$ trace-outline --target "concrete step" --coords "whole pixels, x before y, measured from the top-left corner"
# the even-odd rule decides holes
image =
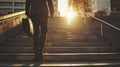
[[[54,29],[48,29],[48,34],[47,32],[48,36],[50,34],[61,34],[66,35],[67,34],[71,34],[84,35],[89,35],[87,34],[91,35],[90,34],[92,35],[96,33],[93,33],[93,32],[89,30],[77,29],[66,29],[62,28],[64,29],[52,28]]]
[[[29,62],[16,62],[6,63],[4,62],[0,63],[0,67],[120,67],[120,61],[111,61],[113,62],[108,61],[100,62],[95,61],[93,62],[55,62],[49,63],[51,62],[46,63],[46,62],[41,63]]]
[[[117,51],[116,47],[45,47],[45,51],[49,52],[47,53],[52,53],[50,52],[55,53],[83,53],[86,52],[84,53],[89,52],[97,52],[95,53],[100,52],[116,52]],[[29,52],[34,52],[33,47],[0,47],[0,53],[12,53],[10,52],[15,53]]]
[[[92,46],[96,47],[100,46],[105,47],[109,47],[110,45],[110,43],[106,42],[69,42],[71,41],[67,42],[61,42],[63,41],[59,42],[61,41],[57,42],[58,41],[54,42],[56,41],[52,42],[54,41],[48,41],[50,42],[46,42],[45,45],[47,47],[81,47],[85,46],[92,47]],[[0,46],[3,47],[32,47],[33,45],[33,41],[31,41],[28,39],[24,39],[23,41],[9,42],[6,43],[8,44],[1,44]],[[24,40],[25,40],[25,41],[24,42]]]
[[[33,41],[33,38],[31,37],[26,36],[28,35],[21,35],[19,36],[18,34],[17,36],[13,36],[13,37],[9,39],[9,42],[13,42],[20,41]]]
[[[44,61],[47,62],[47,61],[50,62],[59,62],[64,61],[62,62],[67,61],[65,62],[69,61],[68,62],[72,61],[70,62],[83,61],[81,62],[86,61],[86,62],[89,61],[119,61],[120,59],[120,54],[118,53],[46,53],[48,54],[44,54]],[[32,53],[0,53],[0,59],[1,63],[3,61],[32,61],[34,56],[34,54]]]
[[[104,47],[105,45],[105,47],[110,46],[108,42],[49,42],[45,45],[55,46],[64,47],[75,47],[73,46],[78,47],[85,47],[83,46],[87,47],[85,46],[89,47],[93,47],[91,46],[98,47],[102,47],[100,46]]]
[[[71,41],[80,42],[85,41],[86,42],[91,41],[95,42],[96,41],[105,41],[101,39],[94,35],[57,35],[51,36],[53,35],[47,37],[47,41],[61,41],[66,42]],[[55,36],[55,37],[54,38],[54,36]]]
[[[49,29],[47,33],[48,37],[50,35],[59,35],[57,34],[62,35],[71,35],[69,34],[74,35],[82,35],[80,36],[87,35],[92,35],[96,36],[97,35],[93,32],[89,30],[77,29],[71,29],[57,28],[52,28],[54,29]],[[21,33],[17,34],[14,36],[12,37],[21,37],[28,36],[23,32],[19,32]]]
[[[47,40],[49,41],[50,40],[54,40],[52,41],[57,40],[70,41],[75,41],[73,40],[78,41],[93,41],[96,40],[94,41],[99,40],[101,39],[99,38],[94,34],[96,33],[92,33],[87,31],[81,31],[83,32],[77,31],[70,31],[62,30],[58,30],[56,31],[49,31],[47,34]],[[16,34],[12,39],[11,37],[10,41],[16,41],[20,40],[18,41],[22,40],[23,41],[25,39],[30,39],[31,42],[32,38],[33,37],[27,37],[29,36],[25,35],[26,34],[22,32],[21,34]],[[54,38],[54,36],[55,36],[55,37]]]
[[[57,34],[55,35],[48,35],[46,41],[79,41],[77,42],[83,41],[87,41],[85,42],[92,41],[105,41],[101,39],[94,35],[89,36],[91,35],[65,35]],[[20,36],[22,37],[12,38],[8,41],[10,41],[33,41],[32,37],[30,38],[26,36]],[[55,37],[54,38],[54,36],[55,36]],[[27,39],[28,40],[26,40],[26,39]]]

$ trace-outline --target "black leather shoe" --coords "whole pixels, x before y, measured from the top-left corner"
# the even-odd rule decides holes
[[[36,53],[34,57],[34,61],[38,62],[42,62],[43,60],[43,53],[41,52],[37,52],[39,53]]]
[[[34,59],[35,62],[43,62],[43,56],[39,55],[41,56],[35,56]]]

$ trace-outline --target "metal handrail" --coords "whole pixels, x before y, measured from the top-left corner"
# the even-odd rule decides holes
[[[116,29],[116,30],[120,31],[120,28],[117,27],[109,23],[98,18],[93,16],[89,15],[91,17],[107,25],[111,27],[112,28]]]
[[[115,29],[116,31],[120,32],[120,28],[117,27],[105,21],[93,16],[94,15],[88,14],[87,15],[87,16],[92,18],[98,21],[99,21],[100,25],[100,32],[99,36],[102,38],[105,38],[106,40],[104,33],[105,32],[104,29],[103,24],[105,24],[105,25],[110,27],[111,28]]]
[[[0,17],[0,43],[4,43],[8,40],[6,39],[9,39],[10,36],[19,31],[18,29],[22,29],[20,27],[22,19],[23,18],[25,17],[25,13],[24,15],[25,11],[21,11],[23,12],[19,12],[7,15],[3,16]],[[8,30],[9,30],[9,31],[8,32]]]
[[[6,21],[16,17],[20,15],[25,13],[25,11],[20,12],[16,13],[3,16],[0,17],[0,23],[2,23]]]

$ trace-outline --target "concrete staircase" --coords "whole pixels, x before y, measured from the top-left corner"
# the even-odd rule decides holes
[[[64,22],[58,23],[52,22],[54,23],[49,23],[48,26],[49,32],[48,30],[47,38],[45,46],[45,51],[47,51],[48,52],[44,54],[44,61],[40,63],[37,63],[33,61],[34,54],[33,51],[33,44],[32,37],[28,37],[22,32],[23,31],[19,32],[11,38],[10,39],[7,43],[8,44],[1,44],[0,47],[0,67],[120,67],[120,54],[117,50],[116,46],[110,45],[109,42],[105,42],[104,40],[99,38],[99,37],[84,26],[80,26],[77,23],[75,24],[79,26],[74,26],[67,27],[62,25],[63,23]]]

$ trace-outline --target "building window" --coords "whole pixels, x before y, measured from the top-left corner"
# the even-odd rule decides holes
[[[0,13],[3,14],[3,15],[12,13],[12,9],[6,8],[0,8]]]
[[[25,10],[23,9],[15,9],[15,12],[19,12]]]
[[[11,7],[12,7],[12,2],[0,2],[0,6]]]
[[[24,7],[25,5],[25,3],[23,2],[15,2],[14,6],[17,7]]]

